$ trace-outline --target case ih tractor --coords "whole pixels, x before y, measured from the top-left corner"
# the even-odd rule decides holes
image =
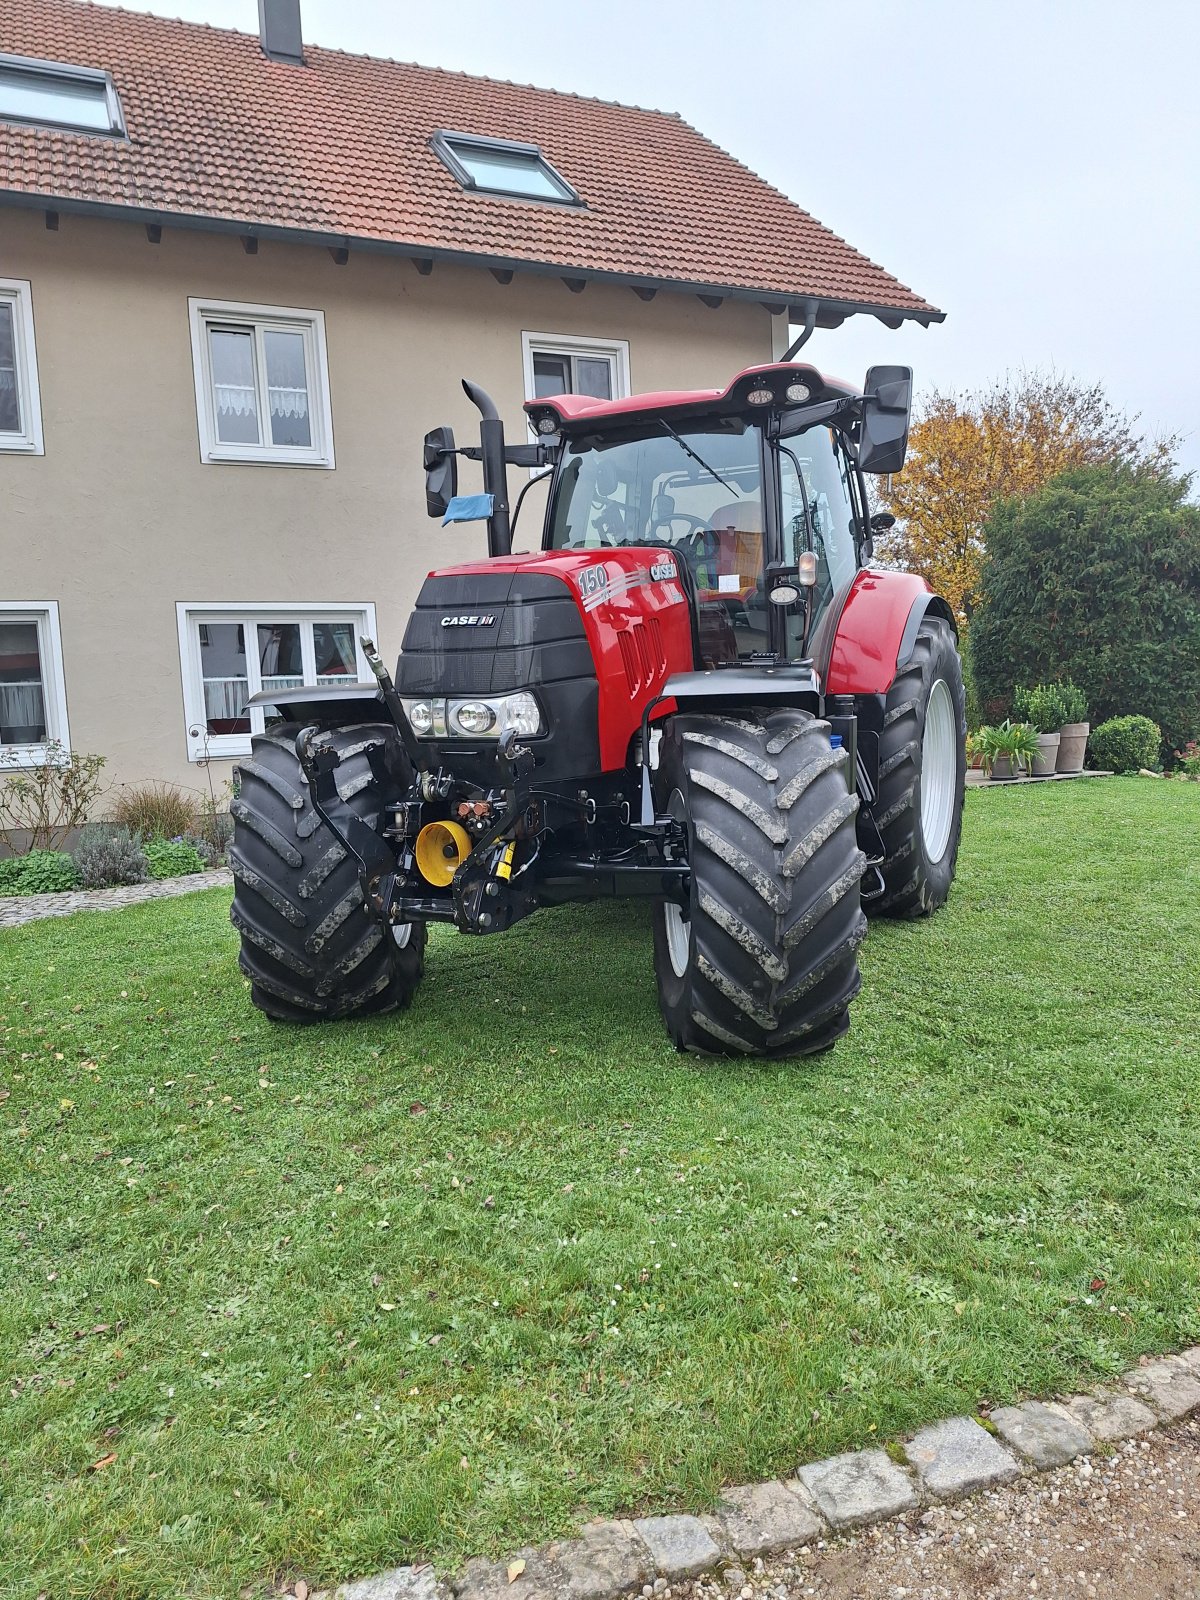
[[[448,428],[425,438],[428,512],[452,521],[487,516],[490,557],[429,574],[408,624],[394,681],[369,640],[361,643],[377,684],[268,690],[256,699],[278,710],[241,769],[230,858],[236,884],[232,915],[255,1005],[280,1021],[340,1018],[405,1006],[421,981],[427,924],[442,920],[469,934],[499,934],[540,907],[612,896],[651,899],[656,978],[665,1026],[678,1048],[716,1054],[799,1054],[826,1049],[846,1031],[868,908],[903,918],[924,915],[945,902],[955,870],[964,783],[965,701],[952,612],[919,577],[868,569],[873,534],[893,519],[869,514],[863,474],[898,472],[907,446],[911,370],[873,367],[862,393],[791,360],[743,371],[723,390],[648,394],[611,402],[567,394],[526,404],[536,443],[508,447],[493,404],[474,384],[463,385],[482,415],[479,445],[457,449]],[[506,467],[548,467],[549,491],[540,552],[512,555]],[[481,461],[484,494],[457,496],[457,457]]]

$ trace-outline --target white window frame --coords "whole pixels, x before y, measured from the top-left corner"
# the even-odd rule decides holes
[[[70,742],[58,601],[0,601],[0,622],[37,623],[44,703],[47,723],[47,742],[20,746],[0,743],[0,773],[17,768],[25,769],[44,765],[48,758],[50,742],[56,742],[69,752]]]
[[[274,602],[234,604],[224,603],[178,602],[176,608],[188,760],[195,763],[250,755],[252,735],[263,732],[264,718],[261,708],[250,708],[251,733],[208,734],[200,646],[200,626],[215,623],[236,623],[251,631],[259,622],[349,622],[354,625],[357,682],[376,688],[375,677],[361,650],[360,635],[377,638],[375,603],[312,603]],[[257,656],[247,645],[246,660],[250,694],[256,694]],[[306,672],[309,665],[305,632],[301,633]]]
[[[191,297],[188,301],[201,461],[205,464],[230,463],[334,469],[335,463],[324,312],[319,310],[280,307]],[[218,433],[208,331],[211,323],[242,325],[254,332],[260,427],[265,442],[258,444],[221,442]],[[309,416],[313,443],[308,447],[278,446],[269,442],[270,416],[266,399],[266,376],[262,335],[268,329],[304,335],[306,370],[309,380]]]
[[[44,454],[40,394],[36,355],[31,283],[27,280],[0,278],[0,300],[11,304],[13,317],[17,395],[21,429],[17,433],[0,432],[0,453]]]
[[[525,396],[527,400],[535,399],[534,366],[535,353],[559,356],[608,357],[612,363],[614,373],[613,400],[627,398],[631,393],[629,341],[576,335],[523,331],[521,335]]]

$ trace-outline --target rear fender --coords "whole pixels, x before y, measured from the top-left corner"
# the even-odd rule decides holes
[[[947,603],[916,574],[864,569],[857,574],[848,592],[836,628],[825,683],[828,695],[885,695],[911,655],[922,620],[930,613],[946,619],[958,635],[953,615]]]

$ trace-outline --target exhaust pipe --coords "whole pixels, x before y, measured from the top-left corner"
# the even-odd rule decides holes
[[[508,497],[503,423],[491,398],[479,385],[464,379],[463,388],[467,396],[480,412],[481,457],[484,491],[493,497],[493,511],[487,522],[489,555],[493,557],[511,554],[511,530]]]

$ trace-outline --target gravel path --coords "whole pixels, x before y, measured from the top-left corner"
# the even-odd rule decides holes
[[[72,891],[65,893],[0,897],[0,928],[16,927],[44,918],[65,916],[81,910],[112,910],[156,899],[172,897],[218,886],[232,885],[232,874],[226,869],[222,868],[189,875],[106,889]]]
[[[1113,1600],[1200,1600],[1200,1421],[1194,1420],[1119,1444],[1110,1455],[1097,1455],[974,1497],[961,1504],[913,1512],[843,1540],[819,1541],[801,1551],[726,1571],[724,1578],[655,1586],[661,1600],[855,1600],[1029,1600],[1030,1596]]]

